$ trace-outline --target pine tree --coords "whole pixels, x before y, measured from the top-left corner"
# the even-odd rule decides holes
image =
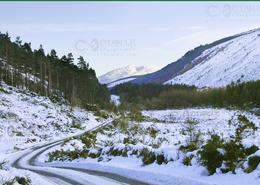
[[[78,59],[77,67],[78,65],[79,69],[86,70],[88,69],[88,64],[87,66],[86,62],[82,56],[81,55]]]

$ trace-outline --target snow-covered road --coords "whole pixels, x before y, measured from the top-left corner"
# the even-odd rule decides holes
[[[46,183],[49,182],[49,184],[63,184],[65,185],[70,184],[74,185],[103,184],[109,185],[116,184],[126,184],[145,185],[146,183],[133,179],[127,178],[123,176],[112,173],[93,170],[90,170],[72,167],[47,167],[40,163],[37,163],[37,159],[44,151],[48,150],[57,145],[61,144],[64,140],[58,140],[41,146],[37,146],[27,150],[28,151],[24,152],[11,163],[14,168],[28,170],[32,172],[36,173],[46,179]],[[111,121],[102,124],[88,131],[90,132],[110,123]]]

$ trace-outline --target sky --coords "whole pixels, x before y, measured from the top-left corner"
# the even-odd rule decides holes
[[[197,46],[209,43],[222,38],[228,36],[260,27],[260,3],[236,3],[232,2],[218,3],[186,2],[187,3],[167,2],[137,2],[133,3],[102,2],[23,2],[0,2],[0,32],[7,32],[14,38],[19,35],[24,42],[31,42],[34,49],[38,48],[41,43],[47,53],[53,48],[57,51],[59,56],[65,55],[71,51],[74,55],[75,60],[80,55],[84,57],[96,71],[97,75],[103,74],[113,69],[130,65],[135,65],[154,66],[159,69],[183,56],[187,51]]]

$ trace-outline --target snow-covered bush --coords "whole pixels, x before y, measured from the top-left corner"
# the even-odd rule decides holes
[[[162,154],[157,154],[156,156],[156,160],[157,164],[161,165],[161,164],[165,163],[166,165],[168,162],[165,156],[164,157],[164,153],[160,153]]]
[[[221,167],[223,160],[223,155],[222,150],[223,144],[224,144],[222,139],[217,135],[213,135],[212,134],[211,139],[208,140],[207,144],[205,144],[199,152],[200,158],[201,163],[207,168],[209,175],[211,175],[215,173],[217,168]]]
[[[183,161],[183,164],[187,166],[191,166],[192,165],[191,162],[194,156],[195,155],[189,155],[191,156],[186,156],[184,157],[182,163]]]
[[[14,178],[4,182],[3,183],[2,181],[3,185],[18,185],[16,184],[23,185],[29,185],[31,184],[31,180],[28,178],[16,176],[15,178],[14,176]]]
[[[186,153],[186,152],[190,152],[196,150],[200,147],[201,143],[201,133],[198,127],[199,122],[197,120],[191,119],[187,119],[185,122],[183,127],[181,131],[183,135],[187,135],[187,139],[186,144],[181,146],[180,149],[182,151]]]
[[[233,173],[235,173],[236,168],[240,166],[237,166],[243,161],[246,156],[245,157],[244,149],[243,145],[240,144],[233,140],[231,140],[227,142],[223,145],[224,152],[223,159],[223,166],[221,169],[222,172],[225,173],[230,171]]]
[[[142,158],[143,164],[146,165],[153,163],[156,161],[156,157],[155,153],[147,148],[143,148],[145,149],[141,150],[140,155]]]
[[[249,135],[254,133],[258,129],[253,122],[249,121],[247,117],[244,115],[238,115],[238,123],[235,133],[235,139],[237,142],[241,142],[243,138],[247,137]]]
[[[80,138],[80,140],[81,140],[84,145],[85,143],[86,148],[90,149],[91,148],[95,146],[96,142],[96,132],[86,132],[88,133],[84,133]]]
[[[248,148],[244,147],[241,143],[239,143],[234,140],[232,140],[225,142],[217,135],[212,135],[210,140],[207,141],[207,142],[201,149],[198,153],[200,156],[200,160],[203,166],[204,165],[207,169],[210,175],[211,175],[215,173],[217,168],[220,168],[221,172],[224,173],[230,172],[235,173],[236,169],[242,167],[244,162],[245,162],[246,158],[254,153],[258,150],[258,147],[254,145]],[[248,173],[251,172],[257,168],[253,165],[256,165],[258,159],[254,158],[253,158],[251,162],[248,169],[246,170]]]

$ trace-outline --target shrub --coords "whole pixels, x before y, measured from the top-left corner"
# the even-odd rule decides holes
[[[137,142],[135,138],[125,137],[123,141],[123,144],[136,144]]]
[[[167,163],[167,161],[164,156],[163,154],[160,154],[156,156],[156,158],[157,164],[162,165],[160,164]]]
[[[196,120],[191,119],[187,119],[182,130],[182,132],[184,135],[188,135],[187,144],[187,151],[193,151],[197,149],[198,149],[199,145],[200,145],[201,133],[198,129],[198,123],[200,123]]]
[[[255,145],[250,146],[252,147],[246,148],[245,147],[244,152],[246,156],[248,156],[255,153],[255,152],[259,150],[259,148]]]
[[[144,165],[147,165],[155,162],[156,158],[156,154],[155,156],[154,152],[151,151],[147,148],[145,148],[141,150],[140,155],[140,156],[144,157],[142,159]]]
[[[96,142],[96,132],[88,132],[84,134],[80,137],[80,138],[82,142],[83,143],[84,143],[87,148],[90,148],[95,146]]]
[[[113,126],[119,128],[122,132],[126,132],[128,130],[129,126],[128,119],[127,121],[126,117],[123,117],[116,119],[112,122]]]
[[[257,129],[257,128],[254,123],[249,121],[247,117],[243,115],[238,115],[238,119],[239,123],[237,129],[236,127],[235,135],[235,139],[236,141],[241,143],[242,140],[245,136],[245,134],[251,131],[251,132],[255,132]]]
[[[198,148],[197,144],[192,142],[193,143],[189,143],[186,145],[181,145],[179,149],[181,151],[185,153],[194,151],[198,149]]]
[[[81,127],[81,125],[79,121],[80,120],[74,119],[73,118],[71,127],[73,128],[80,129]]]
[[[195,155],[192,155],[184,157],[182,163],[183,161],[183,164],[187,166],[191,166],[191,162],[194,156]]]
[[[253,156],[249,158],[248,161],[248,167],[245,171],[246,173],[250,173],[256,169],[260,163],[260,157],[258,156]]]
[[[148,128],[149,133],[151,137],[155,139],[157,135],[158,131],[154,126],[152,126]]]
[[[96,153],[90,153],[88,156],[91,158],[97,158],[98,156],[97,157]]]
[[[22,132],[18,131],[15,132],[16,136],[24,136]]]
[[[31,182],[31,180],[27,178],[23,177],[20,177],[16,176],[16,177],[8,181],[3,183],[3,185],[13,185],[17,184],[24,185],[29,185]]]
[[[50,162],[58,160],[62,161],[66,159],[64,159],[65,155],[65,153],[62,149],[61,151],[57,150],[56,151],[50,152],[48,155],[48,161]]]
[[[235,173],[235,170],[237,166],[244,158],[245,157],[244,150],[243,146],[239,143],[238,143],[233,140],[232,140],[228,142],[223,146],[223,147],[225,151],[224,158],[224,160],[225,168],[223,168],[221,169],[223,173],[230,171],[232,171],[232,173]]]
[[[0,86],[0,92],[2,93],[6,93],[4,94],[10,93],[4,89],[1,87]]]
[[[140,122],[144,121],[144,117],[141,112],[141,110],[137,107],[132,107],[130,110],[130,111],[129,115],[128,115],[131,120],[138,122]]]
[[[112,147],[109,152],[111,155],[116,156],[127,156],[127,150],[125,149],[122,150],[116,149]]]
[[[209,175],[211,175],[215,173],[217,168],[221,167],[223,160],[223,155],[219,150],[222,146],[223,148],[223,140],[217,135],[212,135],[210,140],[208,140],[207,144],[203,146],[201,151],[199,151],[200,157],[200,158],[202,165],[206,166],[207,169],[209,173]]]

